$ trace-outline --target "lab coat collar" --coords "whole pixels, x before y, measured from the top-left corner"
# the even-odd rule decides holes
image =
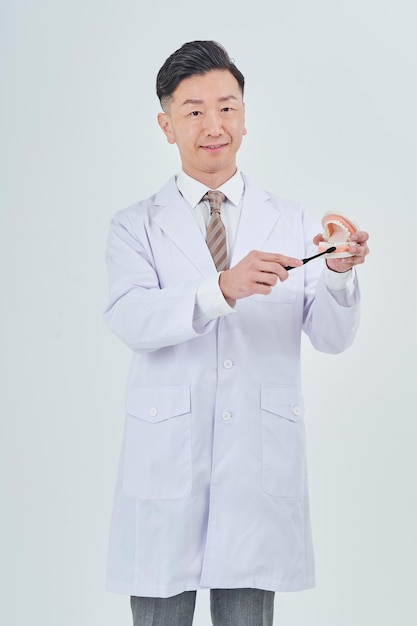
[[[179,191],[177,186],[175,177],[172,177],[160,191],[155,195],[155,206],[158,209],[154,217],[155,221],[165,233],[189,259],[203,276],[208,276],[213,273],[214,263],[201,231],[195,218],[192,213],[190,208]]]

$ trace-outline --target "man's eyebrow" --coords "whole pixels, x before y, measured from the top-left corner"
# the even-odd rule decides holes
[[[200,99],[196,98],[189,98],[183,102],[181,106],[192,105],[200,105],[204,103],[204,101]],[[232,95],[226,95],[228,96],[223,96],[218,99],[219,102],[226,102],[232,100],[237,101],[238,99],[236,96]]]
[[[199,99],[193,99],[191,98],[184,101],[181,106],[185,106],[191,104],[202,104],[203,102],[203,100]]]
[[[234,100],[236,101],[239,99],[236,96],[232,95],[226,95],[228,96],[224,96],[219,99],[219,102],[225,102],[230,100]]]

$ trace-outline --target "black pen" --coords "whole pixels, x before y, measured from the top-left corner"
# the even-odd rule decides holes
[[[337,247],[334,246],[330,247],[324,251],[312,256],[307,258],[301,259],[303,264],[305,264],[310,261],[323,255],[326,254],[334,252],[336,248]],[[285,266],[284,270],[285,269],[288,271],[292,269],[295,269],[295,266]]]

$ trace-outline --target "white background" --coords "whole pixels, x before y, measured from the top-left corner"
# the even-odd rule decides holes
[[[105,561],[112,496],[123,418],[123,396],[129,351],[105,329],[101,316],[107,296],[104,251],[109,221],[114,212],[156,191],[180,167],[176,148],[167,144],[155,121],[159,107],[154,91],[155,75],[168,55],[189,39],[214,39],[222,42],[246,76],[247,132],[238,165],[261,186],[307,204],[318,219],[331,208],[352,216],[370,235],[371,256],[359,270],[363,295],[362,323],[355,345],[341,356],[321,355],[304,343],[304,387],[308,412],[310,482],[318,584],[314,591],[276,596],[276,623],[283,626],[410,626],[417,623],[415,592],[417,580],[416,519],[416,269],[416,96],[417,18],[414,0],[258,0],[249,6],[241,1],[199,3],[167,0],[151,3],[128,0],[2,0],[0,8],[1,127],[0,249],[1,321],[1,582],[0,622],[6,626],[120,626],[131,624],[128,598],[104,592]],[[207,591],[198,597],[195,625],[209,625]]]

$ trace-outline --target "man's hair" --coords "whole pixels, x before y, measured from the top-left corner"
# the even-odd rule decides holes
[[[228,70],[236,78],[243,96],[244,88],[244,76],[236,66],[224,48],[218,43],[214,41],[192,41],[184,44],[172,54],[167,59],[159,71],[157,76],[156,85],[156,91],[162,107],[165,110],[176,88],[181,81],[193,75],[202,75],[212,70]]]

